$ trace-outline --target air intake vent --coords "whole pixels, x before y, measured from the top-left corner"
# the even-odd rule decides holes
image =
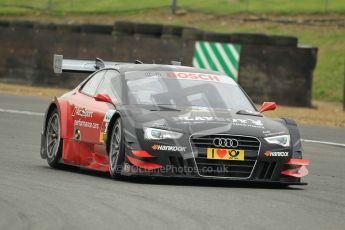
[[[203,176],[227,177],[230,178],[249,178],[251,175],[258,158],[258,154],[260,147],[260,142],[257,138],[240,136],[224,135],[193,136],[190,139],[196,164],[200,175]],[[244,150],[244,160],[223,160],[207,159],[207,148],[220,148],[231,149]],[[215,138],[228,139],[234,140],[234,147],[223,147],[215,146],[214,143]]]

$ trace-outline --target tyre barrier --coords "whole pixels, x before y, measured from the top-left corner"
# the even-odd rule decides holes
[[[114,24],[114,33],[117,34],[122,35],[120,34],[127,35],[132,35],[134,32],[134,24],[133,22],[125,21],[116,21]]]
[[[134,26],[134,33],[140,35],[146,35],[150,36],[159,37],[162,35],[163,27],[163,25],[162,24],[158,24],[140,23],[135,23]]]
[[[251,33],[232,33],[231,36],[231,41],[232,43],[241,44],[260,45],[264,45],[269,44],[269,36],[265,35],[267,34]]]
[[[4,20],[0,20],[0,27],[8,27],[9,25],[9,21]]]
[[[78,25],[72,24],[35,23],[27,20],[15,20],[11,21],[5,20],[0,20],[0,28],[4,28],[9,27],[14,28],[33,28],[38,31],[43,30],[56,30],[60,32],[71,32],[89,34],[103,34],[126,35],[126,36],[134,34],[166,39],[181,38],[185,40],[197,41],[195,40],[204,41],[230,43],[252,45],[261,45],[284,46],[296,47],[298,44],[298,38],[293,36],[270,35],[254,33],[222,33],[203,31],[195,28],[171,25],[167,25],[147,23],[135,23],[128,21],[116,21],[113,26],[109,25],[93,24],[82,24]]]
[[[202,40],[203,36],[203,31],[197,29],[191,28],[185,28],[182,33],[182,38],[185,40]]]
[[[231,34],[227,33],[220,33],[208,32],[204,32],[203,35],[203,41],[221,42],[226,43],[232,43],[232,38]]]
[[[109,25],[105,25],[89,24],[85,24],[81,26],[81,32],[84,33],[90,33],[107,34],[112,34],[113,30],[113,26]]]
[[[22,20],[13,20],[15,21],[10,21],[9,24],[10,27],[15,28],[34,28],[34,23],[32,21]]]
[[[272,35],[273,36],[269,36],[269,45],[276,46],[290,46],[297,47],[298,43],[298,38],[293,36],[288,36]]]
[[[181,26],[167,25],[163,25],[162,34],[162,38],[173,37],[181,37],[182,35],[182,33],[185,27]]]
[[[195,41],[205,41],[238,44],[242,46],[239,52],[240,58],[238,65],[238,79],[240,84],[257,103],[266,100],[275,100],[281,104],[296,106],[311,106],[312,77],[317,59],[317,49],[312,47],[297,47],[298,39],[292,36],[270,36],[263,34],[239,33],[224,33],[206,32],[194,28],[177,26],[137,23],[122,21],[118,21],[113,25],[97,25],[93,24],[75,25],[64,24],[60,25],[35,23],[24,21],[11,21],[1,20],[0,25],[0,38],[2,59],[0,59],[0,82],[6,82],[65,87],[73,87],[87,76],[82,74],[72,74],[65,78],[50,78],[46,76],[53,76],[52,65],[49,64],[54,53],[62,53],[65,57],[84,58],[100,57],[106,60],[114,60],[125,61],[139,59],[149,63],[153,62],[165,64],[171,63],[171,60],[182,60],[184,65],[193,66],[193,57],[196,48]],[[110,34],[120,35],[115,37]],[[270,82],[269,87],[266,82]]]
[[[61,24],[57,25],[57,31],[62,32],[71,32],[80,33],[81,31],[81,26],[79,25],[62,24]]]
[[[39,30],[37,31],[44,30],[49,30],[53,31],[57,30],[57,25],[52,23],[46,23],[42,24],[36,24],[34,25],[34,29]]]

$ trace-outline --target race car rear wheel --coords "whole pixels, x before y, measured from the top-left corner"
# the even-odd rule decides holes
[[[55,109],[51,114],[48,121],[46,128],[45,142],[45,146],[47,158],[47,161],[50,166],[54,168],[58,166],[59,165],[59,161],[62,155],[62,141],[60,137],[60,118],[57,110]]]
[[[114,123],[111,130],[111,135],[109,153],[109,171],[112,178],[120,178],[124,160],[124,138],[122,124],[120,117]]]

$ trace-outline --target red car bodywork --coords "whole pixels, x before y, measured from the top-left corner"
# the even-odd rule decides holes
[[[54,104],[56,105],[60,115],[61,133],[61,137],[63,140],[62,163],[67,164],[76,165],[96,170],[107,171],[109,170],[109,161],[103,132],[104,130],[104,117],[109,109],[115,109],[115,106],[109,103],[102,101],[98,101],[94,98],[86,95],[79,92],[79,87],[71,92],[59,98],[54,98]],[[74,131],[75,123],[78,122],[87,122],[86,125],[79,125],[80,132],[82,141],[76,139]],[[88,114],[83,114],[82,110],[87,110]],[[87,126],[91,124],[91,127]]]

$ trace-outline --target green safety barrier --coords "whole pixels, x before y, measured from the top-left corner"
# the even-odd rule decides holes
[[[193,66],[200,68],[213,70],[221,72],[229,76],[237,81],[239,64],[240,52],[241,46],[237,44],[224,43],[214,42],[208,42],[198,41],[195,43],[195,47],[193,61]]]

